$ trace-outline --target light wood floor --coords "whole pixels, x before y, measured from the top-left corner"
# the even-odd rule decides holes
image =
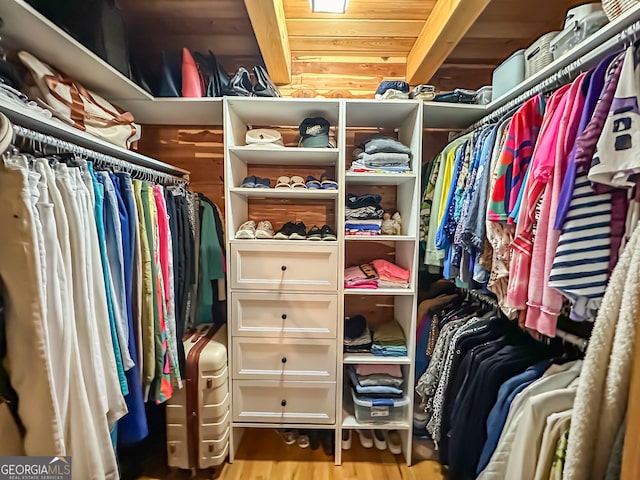
[[[316,451],[285,445],[275,431],[266,429],[255,429],[245,433],[239,452],[233,464],[226,463],[212,472],[199,472],[196,479],[237,480],[406,480],[442,480],[446,479],[438,462],[425,460],[416,462],[412,467],[407,467],[403,455],[396,456],[387,451],[380,451],[374,448],[365,450],[360,444],[356,434],[353,439],[351,450],[343,452],[343,466],[335,466],[332,458],[326,456],[321,448]],[[165,476],[144,477],[139,480],[174,480],[191,478],[187,472],[176,472]]]

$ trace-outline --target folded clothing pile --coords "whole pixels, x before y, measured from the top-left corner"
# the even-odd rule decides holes
[[[435,96],[433,101],[437,102],[452,103],[459,103],[472,104],[476,103],[477,92],[473,90],[461,89],[456,89],[451,92],[440,93]]]
[[[391,137],[379,135],[374,135],[366,140],[358,147],[353,151],[354,159],[350,168],[351,172],[397,173],[404,173],[411,170],[411,162],[412,156],[411,149],[397,140]]]
[[[410,271],[383,259],[376,259],[371,262],[371,264],[375,270],[378,276],[378,288],[409,288]]]
[[[366,318],[361,315],[356,315],[351,317],[347,317],[345,321],[344,332],[344,352],[351,353],[369,353],[372,345],[372,336],[367,324]]]
[[[393,321],[381,325],[374,330],[373,343],[371,350],[372,354],[380,356],[406,356],[408,351],[406,344],[406,339],[402,328],[397,321],[393,320]]]
[[[359,195],[347,194],[346,199],[345,222],[346,235],[379,235],[381,232],[382,221],[384,212],[380,205],[382,199],[380,195],[372,194]]]
[[[378,275],[371,264],[361,264],[363,265],[349,267],[345,269],[344,278],[344,287],[348,289],[350,288],[367,289],[378,289]]]
[[[357,394],[375,398],[397,398],[402,397],[404,392],[403,388],[404,384],[401,369],[399,365],[351,365],[348,370],[350,379]]]

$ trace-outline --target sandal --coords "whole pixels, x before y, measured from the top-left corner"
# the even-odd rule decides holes
[[[255,188],[256,186],[257,177],[255,176],[248,176],[243,179],[243,180],[240,186],[242,188]]]
[[[291,186],[291,178],[286,176],[282,176],[277,179],[277,182],[275,188],[290,188]]]
[[[306,180],[306,184],[307,188],[312,189],[322,189],[321,182],[313,176],[308,176]]]
[[[336,181],[332,179],[330,179],[327,173],[324,173],[321,177],[321,188],[324,189],[328,189],[332,190],[334,189],[338,189],[338,185]]]
[[[303,178],[299,176],[292,176],[290,180],[291,180],[290,188],[297,189],[307,189],[307,186]]]

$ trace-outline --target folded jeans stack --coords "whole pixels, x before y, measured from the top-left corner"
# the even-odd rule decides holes
[[[351,317],[346,318],[344,330],[344,352],[351,353],[369,353],[372,345],[372,336],[367,324],[366,318],[361,315],[356,315]]]
[[[412,156],[410,148],[392,137],[376,135],[366,140],[363,144],[356,148],[353,153],[354,159],[350,168],[350,172],[379,173],[405,173],[411,171],[411,162]]]
[[[374,268],[378,276],[378,288],[409,288],[410,271],[383,259],[376,259],[371,262],[371,264]]]
[[[349,366],[349,376],[355,390],[356,394],[376,398],[399,398],[403,396],[403,380],[399,365],[373,365],[370,367],[378,367],[373,369],[365,370],[366,375],[358,374],[358,369],[363,366]]]
[[[374,332],[371,353],[380,356],[406,356],[408,351],[406,344],[406,339],[402,328],[397,321],[393,320],[378,327]]]
[[[381,231],[382,222],[384,211],[380,206],[381,199],[380,195],[372,194],[361,195],[347,194],[346,200],[345,221],[345,229],[347,235],[379,235]]]

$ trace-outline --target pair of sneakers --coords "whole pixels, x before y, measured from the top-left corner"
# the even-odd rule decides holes
[[[239,228],[235,235],[235,239],[272,239],[274,236],[274,232],[272,224],[268,220],[265,220],[258,222],[257,227],[255,221],[248,221],[243,223]]]
[[[293,240],[304,240],[307,238],[306,225],[302,222],[293,222],[289,221],[284,224],[282,228],[275,233],[274,237],[275,239],[286,240],[286,239]]]
[[[311,228],[307,234],[307,239],[311,241],[336,241],[337,239],[336,235],[334,231],[330,226],[325,224],[320,228],[315,225]]]

